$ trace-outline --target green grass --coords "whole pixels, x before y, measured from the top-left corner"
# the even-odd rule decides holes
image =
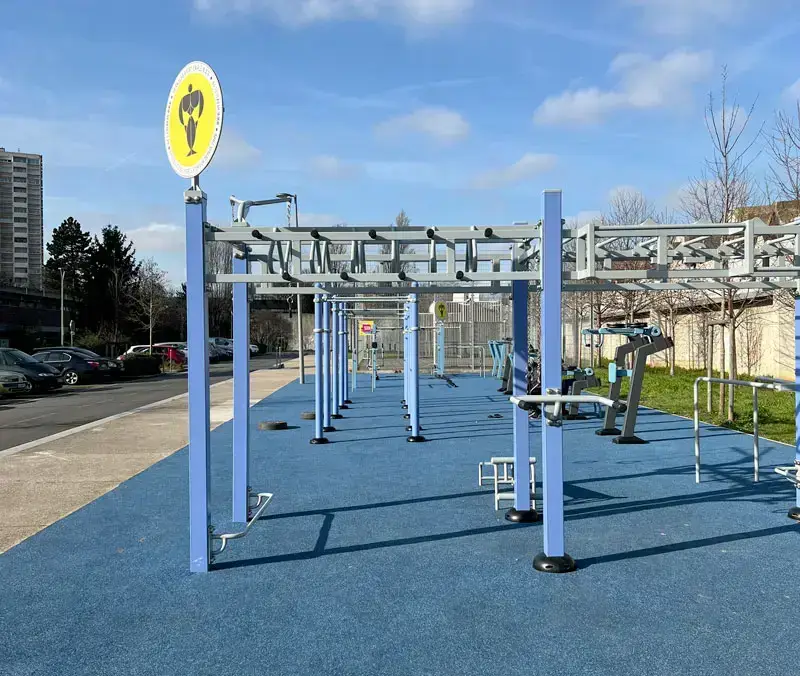
[[[670,376],[667,368],[648,368],[645,373],[641,405],[690,418],[693,416],[693,384],[695,379],[706,374],[698,370],[676,369],[675,376]],[[795,432],[794,413],[794,393],[760,390],[759,395],[759,436],[793,445]],[[699,390],[700,419],[705,422],[752,434],[753,426],[752,389],[744,387],[735,387],[734,423],[726,422],[727,394],[723,413],[718,412],[718,385],[713,385],[712,396],[713,414],[706,413],[706,383],[700,383]],[[590,390],[594,392],[607,394],[607,369],[599,367],[596,371],[605,384],[602,388]],[[624,379],[622,389],[622,396],[626,398],[629,380]],[[741,380],[750,380],[750,376],[740,375]]]

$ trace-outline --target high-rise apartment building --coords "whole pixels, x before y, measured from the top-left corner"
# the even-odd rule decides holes
[[[11,284],[15,286],[41,289],[43,280],[43,218],[42,155],[7,151],[0,146],[0,284]]]

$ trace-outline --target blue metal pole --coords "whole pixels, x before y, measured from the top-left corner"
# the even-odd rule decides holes
[[[330,339],[331,335],[330,330],[330,302],[325,299],[322,303],[322,312],[323,340],[322,371],[324,395],[323,398],[323,432],[331,432],[336,430],[331,423],[331,404]]]
[[[323,361],[324,351],[323,344],[324,340],[323,325],[323,303],[321,294],[315,294],[314,299],[314,350],[315,372],[314,378],[315,392],[315,436],[310,440],[310,444],[323,444],[328,443],[328,439],[324,437],[324,407],[323,403],[325,395],[324,388]]]
[[[410,298],[409,379],[409,418],[410,424],[406,429],[412,433],[407,439],[408,442],[422,442],[426,439],[420,434],[419,411],[419,304],[416,292]]]
[[[437,359],[438,363],[438,371],[439,375],[443,376],[445,372],[445,326],[443,322],[439,322],[438,329],[438,355]]]
[[[232,521],[237,522],[246,522],[249,517],[249,496],[250,492],[249,471],[250,415],[250,387],[249,374],[250,344],[248,284],[243,282],[233,283],[233,341],[234,345],[233,376],[233,511]],[[241,258],[233,255],[232,270],[234,274],[244,274],[249,272],[249,261],[246,253]]]
[[[541,313],[541,376],[543,394],[561,394],[561,339],[562,247],[562,198],[560,190],[548,190],[543,193],[543,215],[540,247],[540,259],[542,286]],[[575,570],[575,562],[564,550],[563,430],[560,421],[552,424],[543,413],[542,421],[543,524],[544,551],[534,558],[533,567],[539,571],[558,573]]]
[[[796,385],[795,396],[795,421],[796,425],[795,444],[795,465],[800,466],[800,297],[795,298],[795,381]],[[795,497],[795,506],[789,510],[788,515],[792,520],[800,521],[800,487],[797,487]]]
[[[514,507],[507,511],[505,518],[513,522],[535,522],[539,516],[531,507],[530,488],[530,443],[527,411],[513,405],[513,421],[514,491]],[[527,391],[527,377],[528,333],[527,327],[528,281],[512,281],[512,328],[513,352],[512,391],[514,395],[525,395]]]
[[[186,228],[186,292],[187,314],[189,475],[189,540],[191,572],[207,572],[210,564],[210,412],[210,398],[208,368],[208,321],[205,276],[205,249],[206,195],[197,187],[184,192]]]
[[[357,390],[358,376],[358,364],[359,338],[359,330],[356,322],[354,322],[354,329],[352,359],[352,391]]]
[[[331,303],[331,357],[332,371],[331,382],[332,410],[331,417],[338,420],[343,416],[339,413],[340,405],[340,378],[341,364],[339,356],[340,350],[339,320],[338,303]]]
[[[343,382],[342,401],[345,406],[353,403],[348,396],[349,379],[348,366],[349,338],[349,321],[346,312],[346,306],[343,302],[342,307],[342,328],[343,332],[342,341],[342,360]]]
[[[408,368],[408,357],[409,351],[408,347],[409,331],[409,304],[407,301],[404,305],[403,324],[403,366],[404,388],[403,397],[401,404],[403,409],[407,409],[409,396],[408,391],[409,387]]]

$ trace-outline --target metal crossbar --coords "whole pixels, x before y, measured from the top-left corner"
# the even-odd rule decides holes
[[[459,293],[470,291],[508,293],[512,281],[527,281],[531,290],[540,290],[540,245],[541,227],[539,223],[501,226],[318,227],[255,227],[245,224],[228,227],[206,226],[206,241],[227,242],[245,250],[258,269],[246,274],[207,274],[208,283],[256,283],[260,294],[315,293],[342,296],[358,294],[393,295],[411,291],[412,282],[420,285],[416,292]],[[598,222],[562,230],[563,259],[569,269],[563,272],[563,291],[599,291],[722,290],[769,290],[797,287],[800,276],[800,221],[772,227],[757,219],[734,223],[657,224],[649,220],[637,225],[612,227]],[[313,284],[322,284],[322,288],[306,289]]]

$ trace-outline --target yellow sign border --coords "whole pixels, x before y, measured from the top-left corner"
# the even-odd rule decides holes
[[[359,320],[359,335],[363,336],[367,336],[374,335],[375,324],[374,320]],[[368,333],[362,331],[364,325],[369,324],[372,330]]]
[[[180,177],[190,179],[200,175],[208,166],[213,158],[218,146],[222,131],[224,115],[224,107],[222,90],[216,73],[207,63],[200,61],[192,61],[183,67],[175,79],[169,93],[164,119],[164,135],[166,152],[173,171]],[[200,160],[190,167],[183,166],[177,160],[171,146],[169,130],[170,113],[178,90],[181,84],[188,75],[194,73],[199,73],[207,79],[211,87],[216,109],[215,127],[209,144]]]

